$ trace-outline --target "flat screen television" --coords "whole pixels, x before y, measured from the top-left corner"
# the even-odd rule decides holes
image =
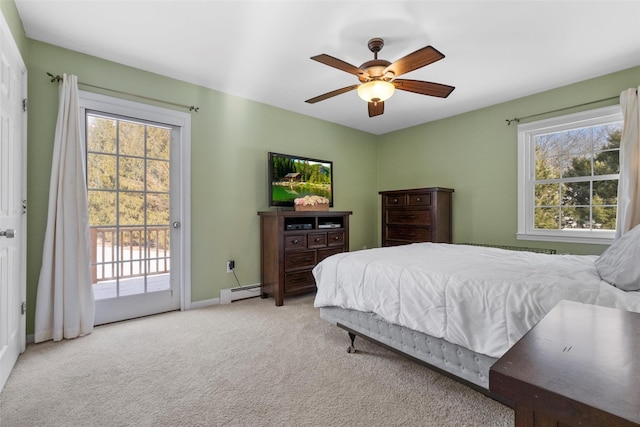
[[[333,208],[333,165],[332,161],[323,160],[299,156],[269,152],[268,157],[269,189],[269,205],[273,207],[294,207],[294,199],[310,195],[323,196],[329,200],[329,206]]]

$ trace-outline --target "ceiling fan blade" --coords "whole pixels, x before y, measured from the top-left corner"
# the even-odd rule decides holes
[[[446,98],[456,87],[437,83],[423,81],[403,79],[397,79],[392,81],[396,89],[437,97]]]
[[[364,71],[344,61],[326,54],[321,54],[309,58],[324,64],[338,69],[357,76],[365,73]]]
[[[383,72],[383,74],[389,71],[392,71],[396,77],[409,72],[425,66],[442,59],[446,56],[431,46],[426,46],[396,61],[388,66]]]
[[[312,104],[317,102],[322,101],[335,96],[348,92],[355,89],[359,86],[358,84],[346,87],[329,92],[315,97],[307,100],[305,102]]]
[[[383,101],[379,101],[377,102],[369,102],[368,105],[368,109],[369,117],[373,117],[378,115],[382,115],[384,112],[384,103]]]

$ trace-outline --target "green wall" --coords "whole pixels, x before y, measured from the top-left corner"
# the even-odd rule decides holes
[[[622,90],[640,85],[640,66],[630,69],[448,118],[380,136],[377,146],[378,162],[378,190],[440,186],[455,189],[453,201],[453,228],[454,242],[503,244],[508,245],[553,248],[563,253],[588,254],[600,254],[606,246],[594,245],[565,244],[516,240],[517,222],[517,122],[507,126],[506,119],[532,115],[618,96]],[[527,121],[615,104],[616,99],[531,118]]]
[[[235,279],[225,271],[225,261],[231,258],[236,259],[236,272],[242,284],[259,283],[259,223],[256,211],[267,209],[267,151],[275,151],[334,160],[335,210],[352,210],[350,243],[352,250],[377,246],[380,240],[380,211],[378,190],[440,186],[454,188],[454,242],[478,242],[554,248],[561,252],[598,255],[605,247],[598,245],[578,245],[517,241],[515,237],[517,218],[516,125],[507,126],[505,119],[527,116],[618,95],[622,89],[640,85],[640,66],[587,81],[381,136],[377,136],[322,121],[32,40],[27,39],[12,1],[0,0],[0,9],[8,22],[28,67],[29,110],[28,115],[28,274],[27,281],[28,307],[27,334],[33,334],[33,317],[46,220],[53,137],[57,112],[57,85],[50,82],[45,72],[77,74],[81,82],[148,97],[200,107],[200,113],[192,113],[191,212],[191,251],[192,301],[218,298],[220,289],[236,286]],[[586,109],[614,103],[610,101],[581,108]]]
[[[30,59],[29,63],[28,186],[29,211],[28,224],[28,307],[33,314],[45,229],[53,140],[57,110],[57,84],[51,83],[45,72],[54,74],[75,73],[81,82],[153,98],[200,107],[199,113],[192,113],[191,170],[191,250],[192,302],[217,298],[221,289],[236,286],[235,278],[226,272],[226,260],[233,258],[236,262],[236,273],[242,285],[259,283],[259,218],[256,211],[267,209],[267,152],[274,151],[333,160],[335,189],[334,210],[352,210],[350,242],[352,249],[375,246],[377,217],[375,169],[370,166],[376,164],[375,138],[369,134],[186,83],[39,42],[29,40]],[[28,333],[33,333],[33,318],[29,317],[27,328]]]

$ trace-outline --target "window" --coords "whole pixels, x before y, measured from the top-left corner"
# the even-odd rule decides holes
[[[86,109],[87,175],[92,262],[92,282],[96,299],[110,298],[169,289],[170,239],[170,159],[171,127],[138,120],[121,118],[117,116]]]
[[[518,126],[518,239],[584,243],[608,243],[614,238],[616,223],[617,195],[619,172],[619,149],[623,120],[619,105],[524,124]]]

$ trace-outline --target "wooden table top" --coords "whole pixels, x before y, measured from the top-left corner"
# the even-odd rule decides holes
[[[640,313],[636,313],[597,306],[566,301],[562,301],[554,308],[530,331],[490,368],[490,391],[516,404],[520,403],[553,416],[562,422],[572,425],[640,425]]]

